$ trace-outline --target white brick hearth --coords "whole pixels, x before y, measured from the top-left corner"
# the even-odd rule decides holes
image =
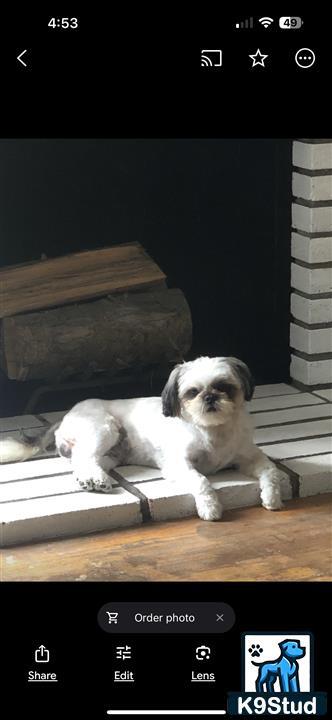
[[[196,515],[193,498],[176,485],[165,481],[156,469],[131,466],[117,468],[119,483],[110,495],[81,491],[73,480],[69,464],[65,459],[45,454],[28,462],[7,464],[0,467],[0,498],[1,542],[4,546],[39,540],[82,534],[140,524],[147,521],[158,521]],[[329,389],[301,393],[297,388],[283,384],[258,386],[249,407],[256,428],[255,439],[258,445],[277,462],[283,474],[282,492],[284,500],[332,491],[332,397]],[[260,501],[258,483],[235,470],[231,469],[219,473],[210,478],[226,509],[258,505]],[[43,428],[44,419],[53,422],[64,413],[49,413],[42,416],[11,417],[0,420],[0,439],[9,435],[19,437],[21,428],[34,434]]]

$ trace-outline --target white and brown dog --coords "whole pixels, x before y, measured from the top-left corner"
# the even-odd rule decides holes
[[[181,485],[194,496],[198,514],[203,520],[217,520],[221,518],[222,508],[216,493],[206,476],[231,465],[237,465],[242,472],[260,481],[262,506],[270,510],[278,510],[281,506],[279,473],[276,467],[253,442],[253,430],[245,403],[252,398],[254,386],[250,371],[242,361],[231,357],[199,357],[198,359],[177,365],[171,373],[161,397],[115,400],[90,399],[78,403],[34,445],[30,445],[10,439],[3,441],[0,453],[2,463],[28,459],[46,447],[53,434],[60,455],[70,458],[74,474],[82,489],[112,492],[112,480],[108,472],[117,466],[130,464],[157,467],[165,478]]]

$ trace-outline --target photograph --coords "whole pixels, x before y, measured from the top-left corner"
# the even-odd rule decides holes
[[[323,581],[331,580],[332,407],[332,140],[292,138],[207,138],[203,137],[71,138],[1,138],[0,143],[1,172],[0,331],[0,500],[2,581],[7,582]]]

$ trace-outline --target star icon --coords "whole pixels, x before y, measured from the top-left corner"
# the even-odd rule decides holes
[[[260,65],[265,68],[265,61],[268,56],[261,53],[261,52],[258,48],[256,52],[256,53],[252,55],[249,55],[253,62],[252,64],[252,68],[256,66],[256,65]]]

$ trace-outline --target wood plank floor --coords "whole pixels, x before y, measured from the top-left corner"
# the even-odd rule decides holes
[[[159,523],[151,523],[134,528],[97,533],[89,536],[7,548],[2,555],[2,581],[197,581],[316,581],[332,579],[332,496],[327,494],[287,502],[285,509],[277,514],[258,507],[227,511],[221,523],[208,523],[195,518]]]

